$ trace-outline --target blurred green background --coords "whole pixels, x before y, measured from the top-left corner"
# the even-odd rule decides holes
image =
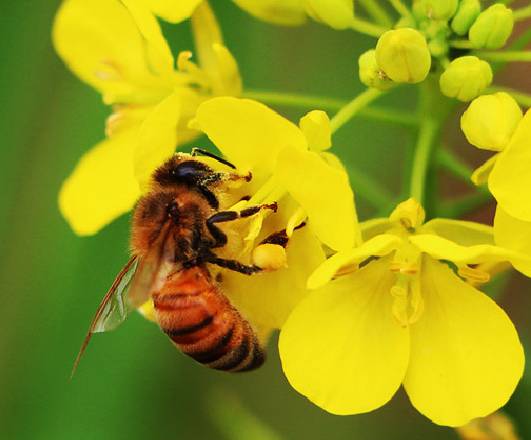
[[[72,363],[98,302],[127,258],[129,224],[125,216],[92,238],[79,238],[74,235],[57,212],[57,190],[83,152],[103,137],[103,123],[110,110],[101,104],[99,95],[71,74],[54,53],[50,39],[51,22],[60,0],[20,0],[11,2],[2,1],[0,20],[0,100],[3,112],[0,121],[0,272],[2,329],[0,333],[0,439],[249,439],[457,439],[453,430],[433,425],[413,409],[402,391],[386,407],[366,415],[338,417],[323,412],[291,389],[281,372],[274,337],[267,366],[251,374],[230,375],[204,369],[177,352],[157,327],[135,314],[116,332],[95,336],[73,382],[68,381]],[[347,99],[362,90],[355,74],[357,56],[372,45],[372,41],[351,32],[338,32],[312,23],[300,28],[277,28],[252,19],[228,1],[215,0],[214,5],[228,45],[238,59],[246,87],[318,94]],[[335,141],[336,151],[347,163],[377,177],[390,192],[398,196],[415,132],[361,117],[340,131]],[[516,323],[523,341],[530,341],[530,283],[515,277],[509,279],[499,299]],[[515,420],[522,438],[531,438],[531,380],[528,374],[509,403],[507,413]],[[189,24],[164,29],[174,49],[191,49]],[[414,89],[405,89],[389,97],[385,103],[406,108],[414,106]],[[456,148],[465,148],[456,119],[449,122],[448,135]],[[519,65],[504,81],[510,84],[530,73]],[[297,119],[305,109],[279,108],[284,114]],[[362,219],[372,213],[369,203],[360,199]],[[489,221],[492,209],[476,214]],[[482,158],[468,157],[473,165]],[[201,139],[194,144],[205,145],[206,139]],[[531,86],[522,81],[519,88]]]

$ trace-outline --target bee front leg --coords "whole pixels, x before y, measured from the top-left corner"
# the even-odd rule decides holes
[[[207,219],[207,226],[215,242],[212,248],[224,246],[227,242],[227,237],[216,225],[216,223],[229,222],[237,219],[251,216],[264,209],[269,209],[276,213],[277,205],[275,202],[270,204],[263,204],[249,207],[240,211],[222,211],[213,215]]]
[[[207,260],[207,262],[218,266],[224,268],[247,275],[251,275],[263,271],[260,267],[253,265],[246,265],[239,262],[235,260],[229,260],[220,258],[213,256]]]

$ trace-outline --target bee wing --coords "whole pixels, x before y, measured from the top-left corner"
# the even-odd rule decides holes
[[[115,329],[124,321],[131,311],[137,308],[148,300],[154,290],[158,290],[162,285],[170,272],[174,269],[174,264],[170,262],[171,248],[167,240],[170,228],[164,227],[161,236],[146,255],[141,258],[133,256],[119,273],[98,307],[75,361],[71,374],[72,378],[91,339],[93,333],[109,331]]]

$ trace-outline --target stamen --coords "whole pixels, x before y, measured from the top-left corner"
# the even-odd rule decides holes
[[[458,275],[465,279],[469,283],[474,285],[478,285],[484,284],[490,281],[490,274],[480,269],[471,267],[467,265],[458,268]]]

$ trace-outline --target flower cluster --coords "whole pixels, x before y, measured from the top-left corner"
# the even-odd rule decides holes
[[[205,148],[205,135],[240,174],[253,176],[218,193],[221,210],[236,210],[276,202],[278,212],[262,211],[221,226],[229,241],[219,255],[265,269],[253,277],[220,268],[219,287],[265,339],[274,328],[280,331],[279,348],[283,370],[291,385],[318,406],[334,414],[356,414],[371,411],[387,403],[402,384],[414,406],[436,424],[458,426],[496,411],[509,400],[524,370],[524,352],[514,325],[504,311],[480,289],[498,272],[512,267],[531,278],[531,110],[524,113],[515,98],[506,92],[485,94],[495,77],[489,61],[523,60],[529,55],[526,51],[494,52],[507,44],[515,21],[531,16],[530,8],[514,11],[499,3],[482,10],[479,0],[414,0],[410,10],[399,0],[390,1],[399,17],[372,2],[364,2],[367,17],[355,15],[353,0],[232,0],[253,16],[275,24],[302,25],[309,17],[336,29],[351,29],[377,37],[374,48],[358,57],[359,79],[368,88],[339,110],[331,120],[323,110],[310,110],[296,125],[258,100],[246,98],[236,61],[225,46],[216,19],[207,0],[64,0],[54,21],[53,38],[57,52],[74,73],[100,93],[113,112],[106,122],[105,139],[85,154],[59,191],[59,208],[77,235],[92,235],[132,208],[140,196],[149,189],[154,170],[189,142]],[[409,196],[400,195],[401,203],[375,207],[389,215],[359,222],[349,176],[339,157],[331,152],[333,134],[373,100],[403,84],[421,84],[419,117],[412,122],[418,133],[411,169]],[[498,204],[493,226],[425,212],[438,198],[432,193],[428,203],[426,179],[440,165],[489,189]],[[435,155],[444,121],[456,101],[472,101],[462,116],[461,127],[470,144],[496,153],[483,165],[470,174],[446,149]],[[174,24],[191,19],[198,62],[187,49],[174,57],[160,27],[159,18]],[[262,241],[276,231],[285,231],[287,248]],[[147,318],[154,319],[151,300],[139,309]],[[206,157],[197,159],[220,171],[226,166]],[[388,120],[403,120],[403,115],[386,111]],[[353,186],[356,193],[372,185],[369,177],[365,185]]]

